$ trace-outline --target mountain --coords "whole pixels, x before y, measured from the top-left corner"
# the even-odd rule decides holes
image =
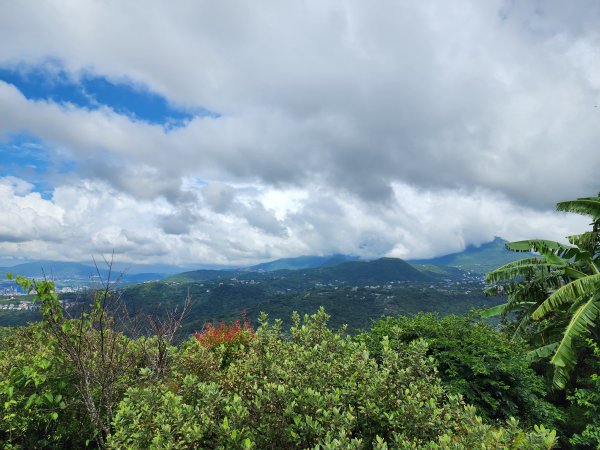
[[[336,254],[337,255],[321,256],[303,256],[291,258],[284,258],[251,266],[246,270],[255,271],[295,270],[337,265],[344,262],[359,260],[358,257],[346,255]]]
[[[167,282],[177,282],[181,283],[190,282],[200,282],[234,277],[245,274],[245,271],[229,270],[203,270],[197,270],[185,272],[169,276],[164,280]]]
[[[456,267],[464,271],[468,271],[482,274],[486,273],[512,261],[518,260],[531,256],[530,254],[510,251],[505,248],[506,240],[496,237],[493,241],[476,246],[469,246],[463,251],[429,259],[408,260],[409,263],[415,265],[422,265],[445,266]]]
[[[373,261],[352,261],[336,265],[302,271],[308,276],[317,276],[325,280],[335,280],[350,283],[381,282],[398,281],[426,281],[430,279],[428,275],[416,269],[405,261],[397,258],[381,258]]]
[[[351,261],[333,264],[334,260],[326,259],[322,257],[301,257],[307,259],[297,262],[298,265],[307,264],[309,258],[315,263],[325,264],[327,260],[333,265],[325,265],[315,268],[267,270],[200,270],[180,273],[166,278],[165,282],[198,282],[232,278],[247,279],[277,279],[286,281],[286,287],[301,286],[306,283],[337,281],[338,282],[353,283],[403,281],[426,281],[431,279],[430,275],[425,272],[419,271],[403,260],[395,258],[382,258],[372,261]],[[279,259],[271,266],[267,263],[258,266],[262,267],[277,267]],[[291,258],[295,260],[300,258]]]
[[[132,317],[139,313],[160,315],[182,305],[189,295],[192,304],[184,328],[185,333],[201,329],[207,321],[237,319],[244,310],[255,325],[261,311],[267,312],[272,319],[281,318],[288,324],[293,310],[301,314],[313,313],[322,305],[332,316],[332,326],[348,324],[351,330],[368,327],[371,320],[390,314],[411,314],[420,311],[436,311],[442,314],[464,313],[473,308],[486,308],[498,304],[497,298],[487,298],[483,295],[481,277],[450,267],[424,266],[414,267],[401,259],[382,258],[372,261],[347,261],[340,264],[294,270],[285,269],[269,271],[229,270],[198,270],[177,274],[160,281],[140,283],[128,286],[118,285],[121,300],[126,304]],[[36,320],[34,312],[11,312],[0,315],[0,324],[5,319],[5,324],[21,324],[29,320]],[[68,303],[70,312],[77,311],[76,305],[82,305],[89,301],[84,292],[61,293],[61,299]]]
[[[68,262],[46,261],[39,261],[20,264],[10,267],[6,267],[0,268],[0,277],[6,280],[6,275],[9,271],[14,275],[22,275],[28,277],[34,277],[39,278],[45,275],[49,278],[57,278],[64,279],[75,278],[79,279],[84,278],[88,278],[97,275],[95,267],[78,263]]]
[[[104,264],[99,264],[99,268],[89,265],[73,262],[45,261],[39,261],[19,264],[14,266],[0,268],[0,286],[15,284],[7,281],[7,274],[12,272],[13,276],[21,275],[30,278],[40,279],[44,277],[55,281],[58,286],[63,286],[86,285],[98,281],[98,271],[104,280],[108,275],[108,270]],[[121,271],[113,268],[111,275],[111,280],[118,280],[122,284],[128,284],[163,279],[166,275],[162,273],[135,273],[131,274],[126,271]]]
[[[382,258],[372,261],[352,261],[330,266],[296,270],[254,271],[194,271],[172,276],[162,281],[135,285],[123,289],[121,299],[128,305],[131,314],[142,313],[158,314],[182,305],[186,297],[191,298],[191,306],[184,328],[185,333],[201,329],[207,321],[235,320],[245,311],[250,321],[255,324],[261,311],[268,313],[271,319],[279,318],[288,324],[293,310],[301,314],[313,313],[322,305],[332,316],[331,323],[335,326],[348,324],[351,330],[368,327],[371,320],[390,314],[411,314],[420,311],[435,311],[441,314],[465,313],[472,308],[486,308],[498,304],[498,299],[483,296],[481,276],[469,274],[456,268],[427,266],[417,269],[401,259]]]

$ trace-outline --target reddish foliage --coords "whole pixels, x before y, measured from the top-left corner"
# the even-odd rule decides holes
[[[246,343],[249,339],[254,337],[254,332],[244,313],[242,313],[242,323],[238,319],[232,324],[227,324],[222,321],[216,326],[211,322],[207,323],[200,332],[194,333],[194,337],[206,348],[212,348],[220,345],[230,343],[234,344],[241,343]]]

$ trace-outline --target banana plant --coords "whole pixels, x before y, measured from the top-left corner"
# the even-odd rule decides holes
[[[485,279],[490,286],[487,292],[496,293],[500,290],[496,287],[501,285],[508,296],[508,302],[482,312],[484,317],[513,314],[518,320],[514,337],[526,337],[535,348],[531,353],[531,358],[542,358],[551,356],[550,362],[554,368],[553,384],[556,388],[564,389],[577,362],[577,346],[583,341],[582,337],[598,336],[600,311],[600,194],[596,196],[557,203],[557,210],[582,214],[592,217],[592,230],[581,234],[567,237],[569,245],[547,240],[529,240],[507,243],[506,247],[510,250],[521,252],[533,252],[539,256],[530,257],[507,264],[487,274]]]

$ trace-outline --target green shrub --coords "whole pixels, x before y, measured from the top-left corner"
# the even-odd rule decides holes
[[[592,349],[596,358],[593,363],[597,373],[591,374],[587,380],[587,387],[577,388],[570,399],[574,404],[583,410],[583,415],[586,420],[586,425],[584,430],[580,433],[574,435],[570,440],[571,444],[585,448],[600,448],[600,359],[600,348],[597,343],[589,340],[588,344]]]
[[[364,343],[356,342],[344,334],[334,332],[326,326],[327,315],[322,311],[302,322],[295,315],[289,338],[282,337],[280,322],[271,327],[264,318],[253,339],[224,367],[219,362],[219,356],[190,341],[182,346],[170,378],[128,390],[114,417],[113,432],[108,439],[109,447],[134,449],[246,448],[271,449],[318,448],[322,449],[347,448],[516,448],[538,449],[554,447],[555,434],[541,427],[528,434],[521,431],[515,418],[503,427],[492,426],[476,415],[474,408],[463,405],[461,397],[448,394],[437,377],[427,353],[427,344],[421,340],[391,348],[388,339],[381,339],[380,362],[372,358]],[[142,375],[152,380],[151,371],[145,370]]]
[[[467,402],[477,407],[479,413],[491,419],[505,420],[513,416],[518,418],[531,426],[536,423],[555,425],[561,417],[557,408],[543,398],[546,391],[543,379],[532,370],[526,357],[526,350],[489,326],[471,317],[459,316],[440,317],[430,313],[421,313],[411,317],[389,317],[374,323],[370,331],[357,336],[357,340],[365,343],[373,355],[381,359],[382,352],[381,342],[384,336],[388,337],[392,348],[400,349],[413,340],[425,339],[428,343],[428,355],[433,357],[443,383],[451,393],[462,395]]]
[[[71,372],[60,355],[55,352],[49,342],[49,338],[39,325],[34,325],[24,328],[16,329],[9,335],[3,338],[0,347],[0,440],[4,448],[21,448],[26,449],[47,448],[84,447],[86,439],[93,438],[84,411],[80,408]]]

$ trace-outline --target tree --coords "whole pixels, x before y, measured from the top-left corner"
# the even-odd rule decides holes
[[[381,341],[386,335],[393,350],[415,340],[424,339],[428,344],[428,355],[433,357],[442,383],[452,394],[461,394],[467,402],[477,407],[479,414],[494,420],[505,420],[513,416],[528,424],[542,423],[552,426],[560,421],[560,412],[544,398],[546,392],[543,379],[530,369],[525,350],[515,346],[507,336],[472,316],[458,316],[454,315],[442,317],[431,313],[420,313],[411,317],[386,317],[374,323],[369,331],[356,336],[356,340],[365,343],[371,354],[379,359],[381,354]]]
[[[136,317],[131,317],[113,287],[111,260],[106,262],[109,270],[105,278],[96,268],[102,287],[85,295],[92,302],[86,308],[82,301],[74,318],[70,317],[56,293],[54,283],[48,280],[30,280],[20,275],[14,278],[23,291],[34,295],[34,301],[39,304],[42,317],[40,324],[36,326],[38,344],[41,348],[33,358],[25,358],[22,364],[16,365],[5,380],[0,383],[0,393],[8,393],[13,409],[39,405],[55,423],[61,414],[61,425],[66,412],[72,416],[83,415],[92,432],[85,436],[87,441],[95,440],[98,448],[105,448],[115,408],[127,389],[138,381],[139,369],[150,368],[156,380],[162,378],[170,362],[170,352],[175,335],[180,329],[190,305],[189,294],[181,310],[166,311],[162,316],[147,315]],[[34,436],[43,427],[49,429],[47,420],[33,426],[26,427],[17,421],[9,425],[26,437]],[[61,391],[51,383],[48,388],[43,383],[44,395],[38,395],[39,377],[46,385],[50,379],[61,381]],[[26,398],[24,393],[32,395],[26,402],[13,401],[14,391]],[[71,438],[67,433],[55,434],[57,439]],[[27,389],[33,383],[37,389],[31,393]],[[60,402],[69,393],[70,403]],[[151,337],[144,337],[143,331],[152,333]],[[29,374],[33,374],[36,378],[28,379]],[[14,414],[15,418],[20,419],[22,415]],[[46,373],[54,373],[50,378]]]
[[[596,196],[557,203],[557,210],[582,214],[592,217],[591,230],[578,235],[568,236],[569,245],[547,240],[528,240],[508,243],[506,247],[510,250],[524,252],[535,252],[540,255],[507,264],[487,274],[486,279],[489,284],[493,284],[492,291],[498,292],[497,286],[502,283],[508,298],[508,303],[487,310],[483,316],[504,315],[515,312],[518,320],[514,335],[527,337],[536,349],[530,354],[534,357],[546,357],[552,355],[550,362],[554,368],[553,385],[561,389],[565,387],[577,362],[577,348],[584,343],[582,338],[591,336],[598,342],[600,307],[600,194]]]

